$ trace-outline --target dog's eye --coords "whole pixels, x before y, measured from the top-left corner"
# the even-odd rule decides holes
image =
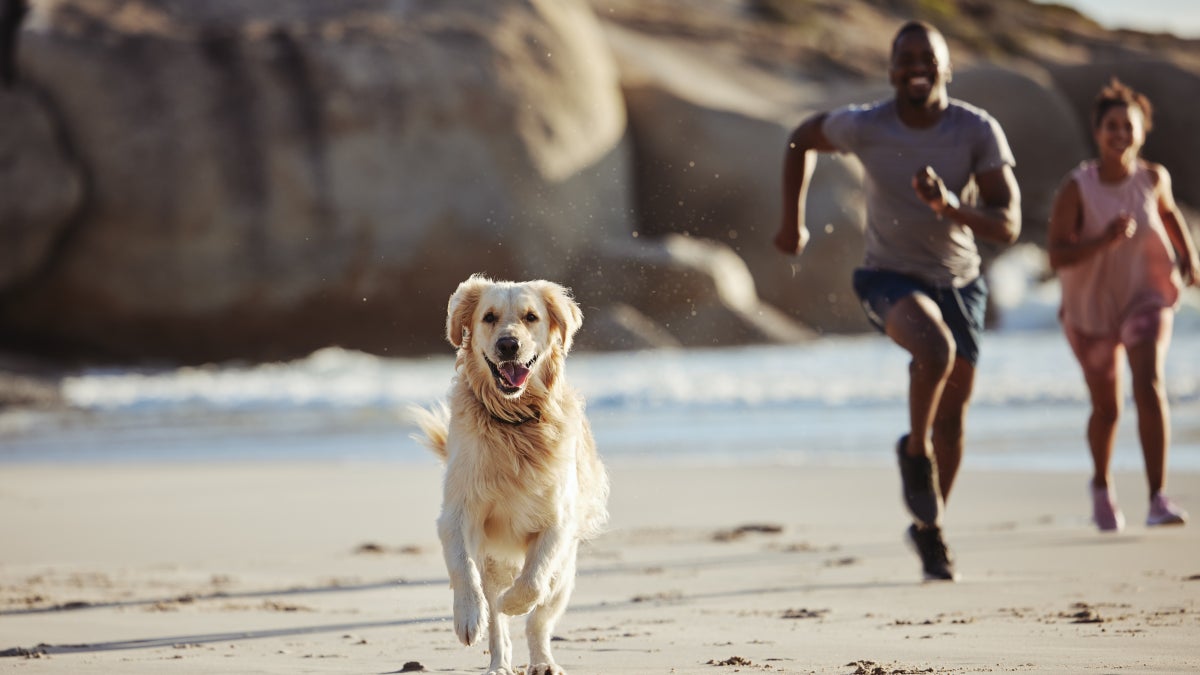
[[[538,322],[539,318],[535,313],[529,312],[525,317],[525,321],[529,323]]]
[[[482,321],[489,324],[495,323],[497,321],[497,317],[493,312],[489,311],[483,316]]]

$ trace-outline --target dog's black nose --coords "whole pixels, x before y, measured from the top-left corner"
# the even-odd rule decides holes
[[[503,360],[511,360],[516,357],[519,347],[519,342],[517,338],[513,337],[502,337],[497,340],[496,347],[498,354]]]

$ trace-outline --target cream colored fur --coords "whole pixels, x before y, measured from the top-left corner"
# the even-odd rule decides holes
[[[447,338],[457,349],[456,372],[447,406],[414,411],[425,442],[446,461],[443,501],[438,527],[453,594],[454,631],[463,643],[471,646],[487,630],[491,657],[488,675],[515,675],[507,617],[528,614],[526,632],[530,652],[529,675],[559,675],[564,672],[551,655],[552,630],[565,609],[574,584],[578,543],[596,535],[607,520],[608,477],[596,451],[581,397],[564,381],[563,363],[582,320],[582,312],[563,287],[549,281],[498,282],[476,275],[461,284],[448,302]],[[528,376],[515,391],[512,384],[527,365]]]

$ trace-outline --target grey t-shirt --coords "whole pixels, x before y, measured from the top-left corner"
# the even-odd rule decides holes
[[[980,258],[972,229],[948,219],[942,219],[917,197],[911,183],[913,175],[924,166],[932,166],[950,191],[961,196],[974,175],[1016,163],[1001,127],[986,111],[952,98],[937,124],[925,130],[906,127],[898,116],[894,100],[843,107],[829,113],[822,124],[825,137],[840,151],[855,154],[863,164],[866,176],[867,222],[864,266],[913,275],[935,285],[960,287],[974,280],[980,274]]]

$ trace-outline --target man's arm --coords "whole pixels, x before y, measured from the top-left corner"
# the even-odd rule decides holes
[[[958,203],[957,196],[950,194],[941,179],[930,167],[926,167],[913,177],[913,187],[917,194],[934,212],[971,228],[978,237],[1005,244],[1010,244],[1016,241],[1021,229],[1020,195],[1017,183],[1010,166],[1004,163],[1000,168],[977,174],[975,179],[979,192],[981,205],[976,207]]]
[[[785,153],[783,169],[783,203],[781,225],[774,239],[775,247],[785,254],[800,255],[809,241],[809,233],[804,222],[804,206],[811,177],[816,161],[812,151],[831,152],[837,150],[824,135],[823,126],[827,113],[819,113],[808,118],[791,133]]]

